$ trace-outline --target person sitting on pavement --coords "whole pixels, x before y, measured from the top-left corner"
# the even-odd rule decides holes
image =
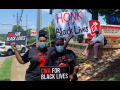
[[[44,30],[40,30],[39,32],[38,43],[38,47],[34,47],[29,50],[22,56],[20,55],[16,47],[14,41],[12,44],[11,42],[11,47],[14,49],[15,53],[15,55],[17,59],[20,64],[24,64],[30,61],[30,64],[28,69],[26,70],[25,81],[40,81],[40,66],[46,66],[48,62],[49,58],[49,56],[55,49],[55,47],[46,47],[47,39],[46,34],[45,36],[45,32]],[[73,36],[74,35],[70,34],[69,37],[66,42],[64,46],[64,50],[67,46],[69,41]]]
[[[76,81],[77,79],[77,75],[76,75],[79,69],[79,63],[76,56],[75,55],[75,54],[72,50],[64,49],[64,39],[62,38],[58,38],[55,40],[55,44],[56,50],[51,53],[49,57],[50,61],[49,59],[48,66],[70,66],[70,71],[69,80],[72,81]]]
[[[88,45],[93,45],[94,47],[94,60],[93,60],[94,62],[97,58],[98,60],[98,46],[103,46],[104,44],[104,36],[101,34],[100,34],[98,29],[95,30],[95,35],[90,42],[90,44],[89,42],[85,50],[82,54],[82,55],[87,56],[88,52],[87,51]]]

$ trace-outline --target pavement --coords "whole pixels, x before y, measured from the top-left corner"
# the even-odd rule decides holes
[[[3,54],[1,55],[0,56],[0,67],[6,58],[15,57],[15,55],[7,56]]]
[[[25,77],[26,71],[28,68],[30,64],[30,62],[29,62],[25,64],[20,64],[17,60],[15,57],[12,63],[11,72],[11,76],[10,81],[25,81]],[[22,53],[21,56],[23,55]]]

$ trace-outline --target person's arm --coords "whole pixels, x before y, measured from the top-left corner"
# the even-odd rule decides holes
[[[25,64],[25,63],[22,59],[22,58],[19,53],[15,45],[15,43],[11,43],[11,47],[14,49],[15,53],[15,55],[17,59],[20,64]]]
[[[79,69],[79,65],[78,65],[74,67],[73,73],[69,76],[71,82],[72,81],[73,81],[76,74],[78,73]]]
[[[66,49],[70,40],[70,39],[74,37],[74,35],[70,34],[69,34],[69,36],[64,45],[64,49]]]
[[[71,52],[71,56],[74,58],[72,58],[75,66],[74,67],[73,73],[69,76],[71,82],[72,81],[73,81],[76,74],[78,73],[79,69],[79,63],[77,58],[74,52],[72,50]]]

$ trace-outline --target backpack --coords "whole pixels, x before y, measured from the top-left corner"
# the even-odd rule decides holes
[[[108,44],[107,43],[107,41],[105,37],[104,38],[104,45]]]
[[[107,43],[107,41],[105,37],[104,38],[104,45],[108,44]]]

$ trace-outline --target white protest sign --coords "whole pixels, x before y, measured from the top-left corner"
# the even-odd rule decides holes
[[[87,13],[87,11],[85,10],[81,10],[83,11],[75,11],[69,12],[55,13],[51,14],[53,15],[53,17],[55,28],[56,37],[61,37],[59,38],[68,37],[68,34],[79,35],[84,34],[91,33],[90,29],[89,24]]]

